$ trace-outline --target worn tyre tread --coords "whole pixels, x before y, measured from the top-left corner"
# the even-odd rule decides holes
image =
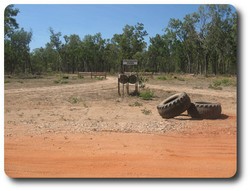
[[[219,103],[201,102],[194,102],[193,104],[192,102],[188,110],[188,114],[193,118],[211,119],[215,119],[220,117],[222,109],[221,108],[221,104]]]
[[[120,74],[118,80],[120,83],[125,84],[127,83],[129,78],[128,77],[128,76],[124,74]]]
[[[179,115],[188,109],[191,103],[189,96],[184,92],[183,93],[175,94],[164,100],[157,106],[158,112],[162,117],[168,119],[168,118],[172,118]]]
[[[128,78],[128,82],[132,84],[135,84],[138,80],[137,76],[135,75],[130,75]]]

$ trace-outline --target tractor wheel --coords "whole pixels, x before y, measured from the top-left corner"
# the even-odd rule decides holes
[[[221,108],[221,104],[219,103],[201,102],[193,102],[195,103],[191,103],[191,105],[188,110],[188,114],[193,118],[213,119],[219,118],[221,114],[222,109]]]
[[[130,75],[128,80],[130,84],[135,84],[137,81],[137,76],[135,75]]]
[[[179,115],[185,111],[190,107],[191,102],[189,96],[184,92],[182,93],[181,93],[173,95],[166,99],[161,102],[157,107],[159,114],[164,118],[169,119],[167,118],[172,118]]]
[[[128,81],[128,76],[124,74],[121,74],[119,77],[119,82],[123,84],[126,84]]]

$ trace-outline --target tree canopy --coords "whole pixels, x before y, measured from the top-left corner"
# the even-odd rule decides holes
[[[157,34],[153,37],[149,37],[149,44],[146,43],[145,38],[148,34],[142,22],[135,25],[125,25],[121,34],[114,34],[111,39],[104,39],[101,33],[91,34],[81,37],[77,34],[64,35],[60,32],[56,32],[53,28],[49,28],[50,36],[50,41],[43,46],[30,51],[29,44],[32,39],[32,32],[26,32],[22,27],[20,30],[15,18],[20,11],[11,5],[6,8],[4,17],[5,35],[5,73],[36,73],[63,72],[74,73],[80,71],[97,71],[118,72],[123,59],[137,59],[139,64],[139,69],[143,71],[156,72],[175,72],[205,74],[237,74],[237,16],[236,12],[232,11],[230,5],[201,5],[197,12],[187,15],[182,19],[171,18],[163,33],[165,34]]]
[[[32,36],[32,32],[26,32],[23,28],[19,29],[19,26],[14,17],[19,13],[19,9],[15,9],[13,5],[10,5],[6,7],[4,15],[4,49],[5,47],[4,56],[5,56],[4,60],[5,64],[4,66],[5,72],[11,73],[20,72],[22,73],[31,72],[30,52],[29,43],[31,42]]]

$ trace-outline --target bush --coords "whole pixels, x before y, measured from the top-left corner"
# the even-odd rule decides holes
[[[236,86],[236,81],[233,79],[227,78],[223,78],[221,79],[216,79],[212,82],[213,83],[209,85],[209,89],[210,88],[218,90],[218,89],[220,90],[223,88],[221,87],[230,86]]]
[[[65,80],[54,80],[54,83],[57,84],[67,84],[69,82]]]
[[[81,99],[77,97],[71,96],[68,101],[72,104],[76,104],[82,101],[81,100]]]
[[[97,76],[96,78],[95,76],[95,79],[100,80],[104,80],[104,77]]]
[[[68,82],[69,81],[63,80],[61,80],[61,84],[67,84]]]
[[[208,88],[216,90],[222,90],[222,87],[218,86],[213,86],[215,85],[210,84]]]
[[[62,79],[69,79],[69,76],[62,76]]]
[[[143,99],[144,100],[152,100],[152,99],[154,96],[154,92],[148,89],[147,89],[144,91],[140,92],[139,97]]]
[[[167,80],[166,76],[158,76],[157,79],[160,80]]]
[[[148,115],[152,113],[151,110],[148,110],[145,108],[141,110],[143,114]]]
[[[54,80],[54,83],[59,84],[60,82],[60,80]]]
[[[165,75],[163,76],[159,76],[158,75],[157,80],[163,80],[163,81],[167,80],[171,80],[172,78],[172,76],[170,75]]]

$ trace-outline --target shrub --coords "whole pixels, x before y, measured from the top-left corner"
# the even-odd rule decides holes
[[[95,76],[95,79],[100,80],[104,80],[104,77],[97,76],[96,78]]]
[[[209,85],[209,89],[210,88],[218,90],[220,90],[223,88],[221,87],[230,86],[236,86],[236,81],[233,79],[227,78],[224,78],[220,79],[216,79],[212,82],[213,83]]]
[[[151,110],[148,110],[145,108],[141,110],[143,114],[148,115],[152,113]]]
[[[213,86],[215,85],[210,84],[208,88],[216,90],[222,90],[222,87],[218,86]]]
[[[80,102],[81,101],[80,98],[72,96],[72,97],[69,98],[69,102],[72,104],[76,104]]]
[[[54,83],[57,84],[67,84],[69,82],[66,80],[54,80]]]
[[[69,76],[62,76],[62,79],[69,79]]]
[[[152,99],[154,96],[154,92],[148,89],[147,89],[144,91],[140,92],[139,97],[143,99],[144,100],[152,100]]]
[[[59,84],[60,82],[60,80],[54,80],[54,83]]]
[[[158,75],[157,80],[163,80],[163,81],[167,80],[171,80],[172,78],[172,76],[170,75],[166,75],[164,76],[159,76]]]
[[[166,76],[158,76],[157,79],[160,80],[167,80]]]
[[[67,84],[69,82],[65,80],[61,80],[61,82],[59,83],[63,84]]]

